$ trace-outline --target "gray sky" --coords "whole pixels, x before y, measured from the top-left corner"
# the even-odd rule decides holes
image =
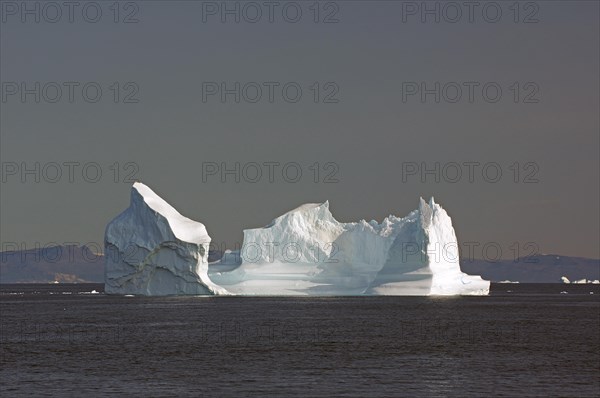
[[[461,17],[446,3],[428,2],[429,8],[439,7],[439,24],[431,14],[421,15],[420,2],[367,1],[283,2],[273,6],[272,23],[264,3],[228,2],[228,7],[240,10],[240,23],[222,9],[221,2],[179,1],[121,2],[117,15],[112,1],[82,2],[71,12],[58,1],[59,10],[39,2],[39,22],[35,22],[35,2],[1,2],[0,37],[2,96],[0,116],[2,175],[0,240],[27,245],[72,242],[102,242],[105,224],[128,206],[130,187],[127,174],[142,180],[186,216],[204,223],[215,242],[231,245],[242,240],[242,229],[266,225],[271,219],[303,203],[329,200],[333,215],[341,221],[381,219],[389,214],[404,216],[417,207],[419,197],[434,196],[451,215],[460,242],[498,243],[505,258],[531,253],[524,246],[533,241],[541,252],[599,258],[599,163],[599,3],[595,1],[553,1],[521,2],[516,9],[513,1],[482,2],[471,11],[459,2]],[[239,161],[239,184],[232,175],[206,174],[215,165],[233,169]],[[239,82],[239,104],[231,92],[221,99],[221,88],[235,91],[235,82]],[[278,162],[270,183],[267,162]],[[435,169],[437,161],[440,173],[422,174],[423,169]],[[258,163],[263,174],[253,183]],[[293,183],[299,166],[303,176]],[[103,14],[93,24],[98,8]],[[103,175],[93,183],[98,169]],[[298,8],[303,14],[294,22]],[[98,86],[102,92],[94,103]],[[255,4],[263,15],[258,19]]]

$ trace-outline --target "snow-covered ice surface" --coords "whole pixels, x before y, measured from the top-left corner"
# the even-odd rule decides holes
[[[428,203],[421,198],[419,208],[404,218],[390,216],[381,221],[340,223],[331,215],[328,202],[317,204],[305,204],[275,219],[267,227],[245,230],[242,248],[237,252],[227,251],[221,260],[208,266],[207,256],[210,239],[203,224],[185,218],[142,183],[135,183],[130,207],[109,224],[106,231],[106,251],[121,254],[116,261],[107,254],[106,273],[106,292],[116,294],[136,294],[155,295],[180,294],[293,295],[486,295],[489,291],[489,281],[460,272],[458,245],[450,217],[432,198]],[[127,256],[127,251],[132,246],[140,249],[132,251],[136,256]]]

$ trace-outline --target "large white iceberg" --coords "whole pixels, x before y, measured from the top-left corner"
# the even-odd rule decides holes
[[[208,276],[208,251],[211,238],[208,234],[204,225],[183,216],[145,185],[137,181],[132,188],[130,205],[127,209],[108,224],[105,233],[105,292],[109,294],[170,295],[189,295],[226,294],[225,290],[213,283]]]
[[[204,225],[185,218],[142,183],[133,185],[131,207],[108,225],[106,233],[106,251],[119,253],[116,260],[107,255],[106,270],[106,293],[159,295],[170,294],[301,295],[428,295],[489,294],[489,282],[460,272],[458,245],[450,217],[432,198],[428,204],[421,199],[419,208],[404,218],[389,216],[382,223],[361,221],[353,223],[340,223],[331,214],[328,203],[303,205],[277,218],[264,228],[244,230],[244,243],[238,252],[226,252],[220,261],[207,265],[207,254],[210,241]],[[122,260],[130,246],[141,248],[140,253],[127,261]]]

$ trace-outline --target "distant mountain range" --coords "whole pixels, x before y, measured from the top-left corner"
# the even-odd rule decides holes
[[[586,258],[554,255],[548,254],[514,260],[503,260],[496,262],[490,262],[482,260],[461,259],[461,271],[471,274],[481,275],[483,279],[489,280],[493,282],[510,281],[525,283],[562,283],[561,277],[565,276],[571,281],[584,279],[593,280],[600,280],[600,259],[592,259]]]
[[[84,246],[69,245],[67,246],[56,246],[45,248],[20,251],[10,251],[0,252],[0,283],[51,283],[55,281],[65,283],[104,282],[104,259],[103,255],[92,252],[88,247]]]
[[[104,260],[103,255],[95,253],[86,246],[55,246],[49,248],[20,251],[10,251],[0,252],[0,283],[69,283],[104,282]],[[469,274],[480,275],[485,279],[493,282],[508,281],[527,283],[562,283],[561,277],[565,276],[571,281],[584,279],[593,280],[600,280],[600,259],[593,259],[554,255],[540,255],[525,259],[492,261],[461,259],[461,270]],[[209,262],[220,258],[221,252],[209,252]]]

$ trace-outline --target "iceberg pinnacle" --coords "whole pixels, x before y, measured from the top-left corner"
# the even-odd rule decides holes
[[[145,185],[136,182],[133,187],[130,207],[106,226],[106,253],[119,253],[117,259],[107,254],[106,271],[106,293],[159,295],[170,294],[307,295],[427,295],[488,294],[489,282],[462,272],[460,268],[457,241],[450,217],[432,198],[427,202],[420,198],[418,209],[403,218],[391,215],[382,221],[340,223],[331,214],[328,202],[304,204],[276,218],[265,227],[244,230],[244,241],[239,252],[227,251],[220,261],[208,265],[207,256],[210,238],[204,225],[183,216]],[[132,245],[134,255],[127,258],[128,250]]]
[[[105,291],[110,294],[166,295],[173,294],[225,294],[226,291],[213,283],[208,276],[208,250],[211,239],[204,225],[183,216],[176,210],[144,184],[137,182],[132,186],[130,206],[107,225],[105,236]]]

